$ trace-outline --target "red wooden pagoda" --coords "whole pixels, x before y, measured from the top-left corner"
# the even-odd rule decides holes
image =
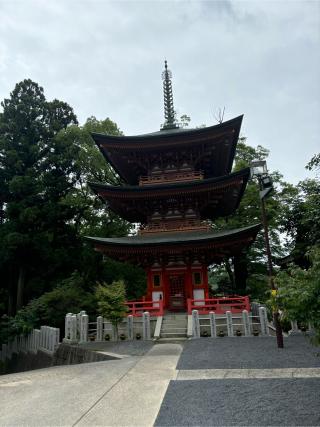
[[[154,133],[135,136],[115,136],[93,133],[93,138],[104,156],[125,183],[123,186],[113,186],[102,183],[94,183],[90,184],[94,192],[106,201],[108,207],[127,221],[141,224],[137,235],[119,238],[102,238],[90,237],[97,250],[114,259],[126,261],[143,266],[147,273],[147,289],[146,300],[152,301],[163,300],[164,309],[179,310],[186,310],[187,299],[201,299],[208,298],[208,265],[215,263],[219,263],[225,258],[238,254],[254,241],[260,226],[256,225],[239,229],[219,231],[214,231],[214,220],[219,217],[225,217],[233,213],[238,207],[249,177],[249,169],[244,169],[235,173],[231,171],[242,120],[241,116],[214,126],[188,130],[179,128],[175,119],[172,96],[171,75],[166,63],[163,78],[165,105],[165,122],[160,131]]]

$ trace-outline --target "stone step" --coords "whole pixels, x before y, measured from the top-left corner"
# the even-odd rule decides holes
[[[160,337],[161,338],[168,338],[183,337],[187,337],[187,336],[186,332],[180,332],[182,333],[174,332],[161,332]]]
[[[173,326],[169,327],[165,326],[167,327],[162,327],[161,331],[165,332],[166,331],[175,331],[175,330],[180,332],[182,331],[186,331],[187,329],[186,325],[185,327],[181,327]]]
[[[158,343],[162,344],[163,343],[168,343],[181,342],[185,341],[189,339],[188,337],[160,337],[160,340],[159,338]]]
[[[187,322],[177,322],[169,321],[171,322],[167,321],[169,322],[162,322],[162,325],[171,326],[175,325],[180,326],[187,325]]]

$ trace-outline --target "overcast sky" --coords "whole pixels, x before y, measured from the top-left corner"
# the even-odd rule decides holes
[[[161,74],[165,57],[173,74],[174,105],[179,115],[188,114],[192,119],[192,126],[216,124],[214,116],[220,107],[226,107],[225,120],[244,114],[242,134],[247,137],[250,145],[262,145],[271,151],[268,169],[280,171],[286,180],[293,183],[312,175],[303,168],[320,147],[320,1],[186,1],[28,0],[0,0],[0,99],[7,98],[17,82],[29,77],[43,86],[48,100],[56,98],[66,101],[73,107],[81,123],[94,114],[99,120],[108,117],[115,121],[126,135],[157,131],[163,121],[163,106]]]

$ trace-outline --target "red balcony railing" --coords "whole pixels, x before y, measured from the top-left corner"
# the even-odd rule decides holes
[[[180,172],[176,172],[170,172],[162,173],[158,175],[146,176],[141,176],[139,180],[139,185],[142,186],[150,185],[167,183],[186,182],[197,180],[201,180],[205,177],[202,171],[192,171]]]
[[[158,300],[160,301],[130,301],[125,303],[129,310],[128,309],[127,315],[133,315],[134,317],[138,317],[142,316],[144,312],[149,312],[151,317],[152,316],[163,316],[163,300]]]
[[[250,311],[250,303],[248,295],[243,297],[237,296],[231,296],[227,297],[224,297],[208,299],[187,299],[188,314],[192,314],[192,310],[198,310],[199,314],[208,314],[211,310],[217,314],[223,314],[227,311],[231,311],[233,313],[240,313],[244,310]]]

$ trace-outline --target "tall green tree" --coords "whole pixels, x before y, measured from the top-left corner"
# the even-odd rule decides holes
[[[43,246],[48,243],[45,235],[48,231],[47,222],[51,220],[52,229],[58,230],[70,216],[64,210],[60,210],[56,202],[66,193],[66,188],[72,186],[74,181],[72,177],[72,154],[66,161],[65,152],[59,156],[59,152],[62,148],[55,139],[59,131],[70,124],[76,124],[77,120],[72,108],[65,103],[57,100],[50,102],[46,101],[43,89],[36,83],[30,80],[25,80],[17,84],[10,97],[1,103],[3,110],[0,116],[0,143],[1,197],[2,214],[1,229],[1,241],[2,267],[6,274],[5,278],[9,286],[9,293],[13,296],[12,281],[17,281],[16,294],[16,306],[19,310],[23,304],[26,278],[41,258],[43,251]],[[59,186],[50,184],[54,173],[60,180]],[[66,167],[69,160],[71,166]]]
[[[288,234],[292,240],[292,249],[289,259],[302,267],[308,267],[310,264],[309,258],[307,254],[312,247],[320,245],[320,178],[317,174],[314,179],[306,179],[300,182],[297,187],[298,193],[290,209],[284,217],[283,228]],[[320,155],[316,154],[312,158],[305,168],[318,172],[320,169]]]
[[[225,259],[223,264],[212,269],[212,276],[216,275],[218,280],[211,278],[213,285],[223,291],[244,294],[250,292],[255,297],[261,298],[268,287],[264,238],[262,230],[258,235],[256,241],[248,250],[230,259]],[[283,220],[291,208],[297,194],[297,189],[292,185],[284,181],[280,172],[270,172],[274,186],[274,190],[271,196],[266,201],[267,218],[269,226],[271,249],[274,258],[282,257],[287,253],[288,247],[281,234],[284,227]],[[261,222],[261,206],[258,182],[250,180],[237,210],[227,218],[216,221],[214,225],[217,229],[226,228],[239,228]],[[249,166],[253,160],[267,160],[269,153],[263,146],[252,147],[246,143],[246,138],[240,138],[237,147],[233,171],[237,171]]]

